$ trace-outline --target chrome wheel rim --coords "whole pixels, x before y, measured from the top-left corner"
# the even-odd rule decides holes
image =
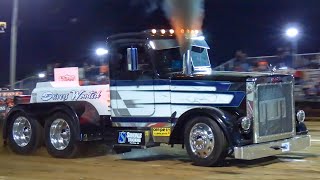
[[[64,150],[69,145],[70,139],[70,128],[68,123],[63,119],[58,119],[54,120],[50,127],[50,140],[52,145],[58,150]]]
[[[17,118],[16,118],[13,124],[12,130],[13,136],[13,138],[16,144],[21,147],[24,147],[28,145],[31,139],[32,131],[31,125],[29,121],[26,117],[22,116],[21,116]]]
[[[192,152],[193,152],[193,154],[201,158],[207,158],[212,152],[214,148],[215,143],[214,139],[214,135],[212,129],[207,124],[203,123],[196,123],[192,128],[189,135],[189,140]]]

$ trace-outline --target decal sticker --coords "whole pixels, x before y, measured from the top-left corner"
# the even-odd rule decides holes
[[[170,136],[171,132],[171,128],[153,128],[153,134],[152,132],[153,136]]]
[[[2,105],[1,107],[0,105],[0,111],[5,111],[6,109],[6,105]]]
[[[126,132],[119,132],[118,142],[119,144],[123,144],[126,143]]]
[[[286,152],[290,151],[290,143],[288,142],[284,143],[282,143],[281,146],[282,152]]]
[[[51,101],[49,100],[58,101],[66,101],[70,98],[71,101],[85,100],[92,99],[99,99],[101,96],[102,91],[91,91],[89,92],[82,90],[78,91],[71,91],[68,93],[58,93],[46,92],[42,94],[41,99],[44,101]]]
[[[120,144],[124,144],[139,145],[143,144],[144,140],[143,132],[119,132],[118,139],[118,143]]]

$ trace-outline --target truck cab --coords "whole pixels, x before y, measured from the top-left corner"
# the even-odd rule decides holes
[[[173,30],[148,30],[142,32],[121,34],[110,36],[107,40],[108,55],[107,60],[109,71],[107,84],[82,86],[76,83],[46,82],[38,83],[30,98],[30,103],[19,104],[12,108],[6,118],[3,136],[15,152],[22,154],[28,154],[34,152],[44,141],[49,154],[55,157],[63,158],[76,156],[80,142],[91,141],[98,141],[113,145],[115,149],[121,152],[135,148],[146,148],[158,146],[162,143],[169,144],[182,144],[186,149],[191,159],[196,165],[207,166],[216,165],[229,156],[238,159],[255,159],[307,148],[310,144],[310,136],[304,122],[305,115],[303,110],[296,111],[293,96],[293,90],[294,78],[289,75],[266,73],[212,72],[208,52],[209,47],[204,38],[198,34],[191,36],[192,40],[188,52],[181,53]]]

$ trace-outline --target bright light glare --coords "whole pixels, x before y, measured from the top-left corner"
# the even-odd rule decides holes
[[[198,36],[194,37],[191,37],[192,40],[205,40],[205,37],[203,36]]]
[[[153,41],[150,41],[149,43],[152,49],[155,49],[155,45]]]
[[[164,34],[166,33],[166,30],[162,29],[161,28],[161,33]]]
[[[285,67],[281,67],[278,69],[283,70],[287,70],[289,68],[287,67],[283,66]]]
[[[102,56],[108,53],[108,50],[107,50],[103,48],[99,48],[96,50],[96,54],[99,56]]]
[[[169,30],[170,34],[174,34],[174,30],[172,29]]]
[[[40,78],[45,78],[46,76],[46,74],[44,73],[39,73],[38,76]]]
[[[288,36],[290,38],[295,38],[297,35],[298,37],[299,31],[298,29],[293,27],[294,28],[290,28],[286,30],[286,36]]]
[[[156,34],[157,30],[156,29],[152,29],[151,32],[154,34]]]

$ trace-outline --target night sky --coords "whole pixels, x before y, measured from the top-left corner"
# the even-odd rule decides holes
[[[53,0],[20,0],[17,71],[17,79],[21,79],[27,75],[38,72],[45,69],[47,63],[60,62],[98,61],[94,53],[95,48],[103,44],[107,36],[118,32],[140,31],[153,28],[171,28],[161,8],[158,3],[150,4],[157,0]],[[283,36],[284,28],[290,23],[296,23],[303,31],[299,41],[299,52],[315,52],[320,50],[320,0],[206,0],[206,15],[203,30],[211,48],[210,57],[215,65],[232,58],[235,50],[242,49],[250,56],[273,55],[278,47],[287,46],[289,41]],[[1,65],[0,76],[0,85],[7,84],[9,80],[9,71],[10,27],[11,18],[12,0],[0,0],[0,21],[7,21],[9,25],[6,34],[0,34],[0,61]]]

